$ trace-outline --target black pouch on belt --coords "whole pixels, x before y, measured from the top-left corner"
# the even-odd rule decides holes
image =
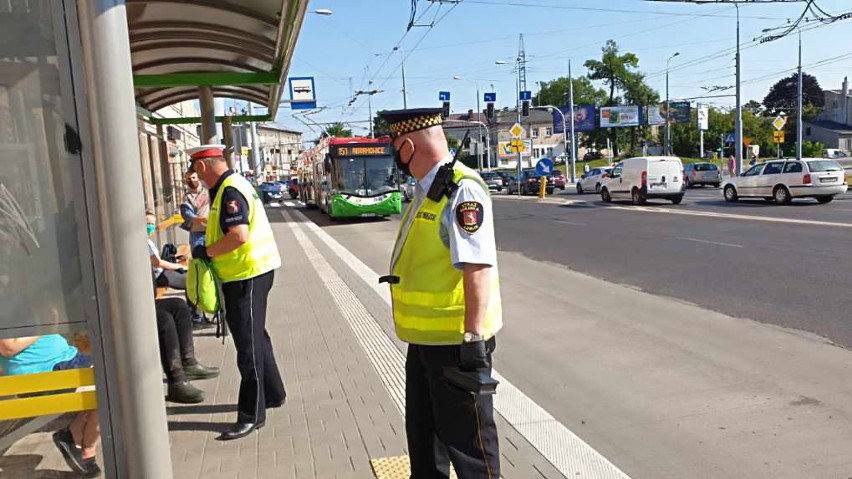
[[[465,391],[479,395],[491,395],[496,393],[496,388],[499,382],[484,372],[476,371],[462,371],[461,368],[448,366],[443,368],[442,379],[454,386]]]

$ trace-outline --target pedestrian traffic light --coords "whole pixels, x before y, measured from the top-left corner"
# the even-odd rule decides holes
[[[445,100],[442,104],[443,111],[442,112],[442,117],[447,119],[450,115],[450,102]]]
[[[522,105],[522,116],[526,117],[529,116],[530,106],[530,102],[528,101],[524,101]]]
[[[487,108],[486,112],[488,120],[493,120],[494,118],[494,103],[492,102],[488,102],[487,104]]]

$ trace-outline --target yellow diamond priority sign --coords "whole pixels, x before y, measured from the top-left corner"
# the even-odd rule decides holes
[[[773,120],[772,124],[775,129],[779,131],[783,129],[786,123],[786,118],[782,116],[778,116]]]
[[[509,130],[512,135],[512,137],[516,139],[520,138],[524,135],[525,131],[522,126],[518,123],[515,123]]]

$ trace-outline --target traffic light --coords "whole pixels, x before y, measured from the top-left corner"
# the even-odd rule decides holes
[[[528,101],[523,101],[522,108],[522,116],[526,117],[529,116],[530,106],[530,102]]]
[[[488,102],[487,104],[487,108],[486,112],[488,120],[493,120],[494,118],[494,103],[492,102]]]
[[[450,102],[448,101],[444,101],[442,105],[443,110],[442,113],[442,117],[446,119],[450,116]]]

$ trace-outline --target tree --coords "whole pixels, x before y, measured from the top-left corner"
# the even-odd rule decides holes
[[[568,77],[561,77],[550,81],[542,82],[539,91],[533,98],[533,105],[551,105],[559,107],[568,105],[569,99],[569,81]],[[586,104],[603,104],[607,99],[607,95],[605,90],[595,87],[589,78],[582,76],[573,78],[573,87],[574,101],[575,105]]]
[[[749,100],[746,104],[742,105],[742,109],[756,115],[760,114],[763,110],[763,107],[761,103],[755,100]]]
[[[641,106],[650,105],[655,105],[659,103],[660,99],[659,93],[645,83],[643,74],[637,72],[631,75],[625,87],[625,91],[624,98],[628,104]],[[640,126],[630,128],[630,146],[632,152],[636,153],[636,136],[637,130],[644,139],[651,131],[644,125]]]
[[[588,60],[583,64],[589,71],[589,78],[593,80],[599,80],[609,87],[609,94],[607,105],[611,106],[617,104],[619,100],[616,95],[617,91],[627,91],[631,87],[635,88],[637,84],[642,82],[641,78],[637,80],[638,73],[632,70],[638,68],[639,60],[635,54],[631,53],[620,54],[615,40],[608,40],[602,50],[602,60]],[[613,142],[613,153],[618,156],[618,133],[614,127],[610,132],[610,136]]]
[[[797,108],[798,90],[798,74],[794,73],[790,76],[780,80],[773,85],[764,99],[763,104],[766,108],[766,113],[773,116],[783,111],[790,116],[794,116]],[[824,93],[817,80],[814,76],[803,73],[803,115],[807,120],[819,114],[825,103]],[[804,115],[811,115],[810,118]]]
[[[818,158],[823,156],[824,145],[819,142],[814,142],[805,140],[802,144],[802,158]]]
[[[321,136],[323,137],[328,136],[336,137],[348,138],[353,136],[352,130],[345,127],[343,123],[338,122],[331,124]]]

